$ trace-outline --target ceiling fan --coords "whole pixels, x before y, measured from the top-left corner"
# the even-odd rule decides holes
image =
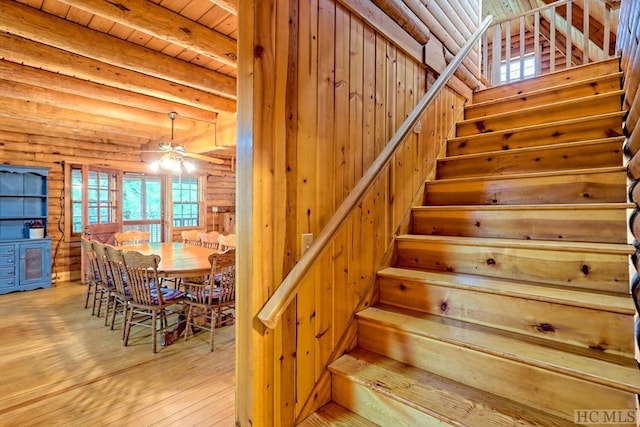
[[[153,170],[165,169],[175,173],[180,173],[184,170],[188,173],[193,171],[195,167],[192,163],[185,159],[185,157],[208,162],[214,164],[225,164],[224,160],[196,153],[192,153],[185,150],[184,145],[174,143],[174,122],[178,114],[175,112],[169,112],[168,115],[171,121],[171,138],[169,142],[164,141],[160,142],[158,150],[143,150],[139,152],[155,152],[164,153],[161,158],[151,163],[150,166]]]

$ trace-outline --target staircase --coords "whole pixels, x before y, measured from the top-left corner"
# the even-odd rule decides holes
[[[626,177],[622,155],[620,74],[617,60],[611,60],[478,92],[456,128],[456,137],[447,140],[447,157],[438,160],[436,179],[426,182],[423,206],[413,208],[411,234],[397,236],[395,264],[378,272],[380,303],[358,313],[358,347],[330,364],[333,402],[308,418],[302,425],[409,426],[574,426],[574,418],[603,416],[603,410],[622,410],[607,417],[623,426],[633,416],[640,387],[640,375],[634,359],[634,307],[629,294],[629,256],[634,250],[627,244]]]

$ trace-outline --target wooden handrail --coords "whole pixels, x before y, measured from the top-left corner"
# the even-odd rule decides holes
[[[545,10],[553,7],[557,7],[567,3],[574,0],[559,0],[553,3],[546,4],[537,8],[525,11],[519,14],[506,18],[500,20],[493,23],[491,26],[494,26],[502,24],[508,21],[512,21],[524,17],[531,15],[537,12],[541,12]]]
[[[291,270],[274,293],[258,313],[258,317],[269,329],[275,329],[283,313],[295,296],[302,279],[329,242],[339,229],[353,208],[357,206],[372,183],[390,160],[400,144],[414,127],[427,107],[435,98],[438,93],[446,84],[472,48],[492,22],[492,16],[487,16],[468,41],[464,44],[456,55],[402,124],[392,138],[335,212],[318,236],[298,262]]]

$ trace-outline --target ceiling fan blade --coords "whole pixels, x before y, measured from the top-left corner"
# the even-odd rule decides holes
[[[181,152],[180,154],[186,157],[188,157],[208,162],[215,164],[224,164],[224,160],[199,154],[187,152]]]

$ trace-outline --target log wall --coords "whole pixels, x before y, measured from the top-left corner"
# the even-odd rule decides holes
[[[640,178],[640,129],[637,118],[640,111],[640,95],[639,91],[640,73],[640,2],[633,0],[623,0],[621,4],[616,49],[621,55],[621,68],[624,73],[623,87],[625,92],[623,104],[628,111],[624,124],[624,130],[627,138],[625,142],[625,152],[628,157],[627,169],[631,184],[629,192],[630,201],[635,203],[636,207],[630,214],[629,227],[637,249],[640,238],[640,196],[638,183]],[[632,279],[631,290],[637,311],[640,312],[640,274],[636,271]],[[640,254],[636,251],[636,255],[631,259],[636,270],[640,267],[638,260]],[[636,343],[640,343],[639,326],[637,322],[636,331]],[[636,345],[636,357],[640,362],[640,353]]]
[[[391,261],[393,236],[408,229],[408,209],[420,193],[426,177],[433,173],[435,161],[443,147],[444,139],[462,110],[466,98],[453,88],[444,89],[385,169],[306,276],[298,294],[275,330],[267,329],[255,316],[300,257],[302,233],[317,235],[422,96],[436,75],[413,55],[406,45],[396,45],[390,37],[399,27],[386,26],[381,32],[372,25],[385,17],[371,2],[323,0],[240,0],[240,37],[238,132],[238,222],[237,425],[291,426],[331,400],[328,363],[356,344],[354,312],[376,300],[375,272]],[[458,5],[460,13],[475,14],[475,26],[478,22],[478,3],[472,0],[438,1],[439,7]]]
[[[80,243],[79,238],[64,235],[65,223],[68,213],[64,211],[64,198],[69,196],[69,189],[64,189],[64,163],[81,163],[118,169],[128,172],[147,172],[147,165],[141,161],[140,153],[125,154],[133,149],[125,143],[115,141],[70,139],[46,136],[46,130],[35,124],[28,134],[5,130],[0,122],[0,161],[5,164],[42,166],[51,168],[48,179],[49,201],[49,214],[47,232],[52,240],[52,255],[53,281],[60,281],[79,278],[80,272]],[[207,215],[206,222],[208,230],[216,229],[219,216],[212,212],[211,206],[220,206],[222,210],[235,211],[235,172],[231,170],[231,162],[224,165],[212,165],[206,167],[208,185],[206,193]]]

